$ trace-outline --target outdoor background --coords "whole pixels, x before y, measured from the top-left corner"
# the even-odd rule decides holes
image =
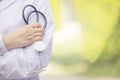
[[[120,80],[120,29],[120,0],[50,0],[50,4],[55,24],[55,29],[53,43],[53,50],[50,65],[49,63],[48,71],[41,74],[41,80]]]

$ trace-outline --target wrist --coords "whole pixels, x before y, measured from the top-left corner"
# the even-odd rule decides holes
[[[8,50],[15,48],[14,41],[15,41],[13,37],[12,38],[12,34],[7,34],[3,36],[3,40],[4,44]]]

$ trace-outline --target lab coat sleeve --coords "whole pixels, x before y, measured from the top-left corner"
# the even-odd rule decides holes
[[[6,51],[7,53],[7,50],[4,44],[3,40],[3,36],[4,35],[0,34],[0,56],[2,56]]]

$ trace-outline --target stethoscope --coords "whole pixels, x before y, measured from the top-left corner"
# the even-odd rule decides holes
[[[37,21],[38,23],[41,18],[43,22],[44,20],[43,28],[46,29],[47,24],[47,20],[44,14],[36,9],[36,7],[32,5],[26,5],[23,9],[23,13],[22,14],[24,21],[27,25],[29,24],[30,16],[35,13],[36,17],[36,23]],[[41,58],[40,53],[46,49],[46,45],[45,42],[41,41],[38,41],[33,44],[33,48],[39,53],[39,65],[38,70],[34,70],[31,65],[27,57],[27,54],[25,53],[27,53],[25,48],[24,47],[24,52],[27,60],[27,64],[30,70],[30,73],[34,74],[39,73],[43,71],[41,68]],[[26,18],[25,13],[25,12],[28,7],[33,9],[33,11],[29,12],[29,13]],[[41,16],[41,17],[40,18],[40,16]]]

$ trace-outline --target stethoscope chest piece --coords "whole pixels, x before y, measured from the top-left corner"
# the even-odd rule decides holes
[[[45,42],[41,41],[39,41],[35,43],[34,42],[33,47],[36,51],[41,52],[45,50],[46,48],[46,46]]]

